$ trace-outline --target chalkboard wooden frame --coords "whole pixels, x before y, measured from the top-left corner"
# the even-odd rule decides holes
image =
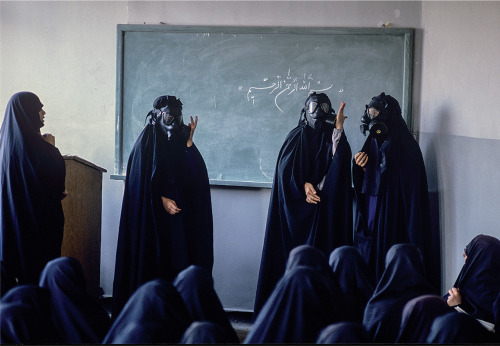
[[[297,46],[305,44],[300,40],[314,38],[328,41],[321,41],[326,47],[331,40],[333,46],[339,38],[350,40],[348,46],[354,46],[360,41],[355,57],[361,59],[365,56],[369,56],[371,51],[381,50],[375,54],[384,55],[387,46],[396,51],[397,78],[388,81],[388,87],[395,92],[386,92],[397,98],[400,103],[404,119],[411,131],[411,107],[414,28],[332,28],[276,27],[239,27],[217,26],[182,26],[119,24],[117,30],[116,120],[115,137],[115,172],[111,179],[124,179],[129,152],[124,147],[134,142],[140,129],[136,126],[134,136],[126,132],[124,124],[129,120],[130,115],[125,114],[128,110],[125,100],[126,94],[130,95],[126,81],[128,71],[126,66],[127,54],[141,55],[136,52],[132,54],[134,44],[145,42],[154,35],[164,35],[169,38],[187,34],[202,37],[243,37],[259,37],[264,41],[268,39],[298,40]],[[207,125],[207,118],[203,118],[203,111],[199,111],[200,122],[195,135],[195,140],[206,161],[211,185],[235,186],[265,188],[272,187],[272,174],[267,174],[265,180],[234,177],[229,179],[219,178],[225,174],[211,174],[211,162],[204,151],[203,140],[207,135],[206,131],[209,126],[203,130],[203,125]],[[353,153],[359,151],[359,144],[354,147],[351,140],[364,141],[359,131],[359,119],[364,110],[364,106],[372,97],[385,90],[379,90],[378,77],[374,71],[375,76],[370,76],[373,88],[347,103],[346,114],[350,117],[346,121],[351,128],[347,134]],[[360,61],[358,66],[363,67],[359,72],[359,77],[352,73],[349,77],[355,81],[349,81],[352,85],[343,95],[344,89],[336,90],[335,98],[326,92],[332,100],[334,109],[338,109],[339,100],[347,98],[367,83],[362,76],[371,73],[369,62]],[[170,93],[163,90],[157,90],[154,97],[149,97],[145,102],[146,106],[142,107],[139,115],[133,114],[132,116],[142,117],[142,123],[155,97]],[[296,126],[305,97],[301,97],[300,102],[294,104],[293,122]],[[267,158],[275,160],[267,166],[274,165],[281,145],[275,144]],[[184,104],[184,110],[190,106],[182,95],[171,94],[180,97]],[[221,137],[216,133],[210,133],[211,139]],[[248,88],[247,99],[251,91],[264,88]],[[189,115],[184,111],[185,123],[189,122]],[[217,131],[215,122],[209,131]],[[282,134],[277,143],[282,143],[284,138]],[[176,49],[182,50],[182,44],[177,44]],[[233,124],[237,129],[238,125],[244,128],[245,124]],[[143,49],[144,56],[149,55],[148,51]],[[138,34],[136,41],[129,39]],[[286,133],[294,127],[287,126]],[[232,151],[227,146],[224,151]],[[367,42],[366,51],[363,42]],[[152,73],[157,71],[148,71],[146,66],[146,71]],[[208,150],[210,154],[215,150]],[[155,44],[154,38],[151,44]]]

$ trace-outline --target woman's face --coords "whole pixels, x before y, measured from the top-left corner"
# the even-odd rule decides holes
[[[42,123],[42,127],[44,124],[44,120],[46,112],[42,109],[44,108],[40,109],[39,113],[40,121]]]

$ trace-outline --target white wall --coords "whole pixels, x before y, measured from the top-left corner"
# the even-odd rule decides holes
[[[39,95],[47,111],[45,132],[52,132],[62,153],[78,155],[107,169],[103,183],[103,210],[101,284],[107,294],[111,294],[115,251],[123,186],[123,182],[109,179],[114,166],[116,47],[116,24],[163,23],[174,25],[308,26],[355,27],[374,27],[389,22],[395,27],[416,27],[413,98],[413,128],[417,131],[428,169],[430,188],[439,195],[439,215],[443,244],[444,288],[452,285],[461,265],[460,255],[463,248],[475,234],[484,233],[500,237],[500,228],[494,214],[500,205],[500,199],[491,192],[499,189],[500,122],[494,120],[498,118],[496,101],[500,92],[498,59],[500,51],[500,2],[366,1],[199,1],[154,1],[150,2],[102,1],[53,1],[46,2],[0,1],[0,121],[7,101],[14,92],[28,89]],[[212,193],[214,212],[216,252],[214,275],[217,290],[227,308],[252,309],[269,195],[268,189],[213,188]],[[357,121],[362,110],[346,109],[351,121]]]
[[[421,71],[421,99],[414,101],[420,105],[420,144],[426,160],[431,189],[439,194],[443,262],[445,266],[444,279],[446,287],[452,285],[463,263],[462,253],[465,246],[475,235],[482,233],[500,237],[500,223],[497,216],[500,204],[500,124],[497,120],[500,85],[500,2],[447,2],[423,1],[422,6],[423,49]]]
[[[127,22],[127,7],[125,2],[12,2],[0,1],[0,94],[1,118],[10,96],[18,91],[27,90],[36,93],[40,98],[47,113],[43,131],[53,133],[56,138],[56,143],[62,154],[78,155],[108,170],[103,179],[103,197],[102,258],[101,281],[106,293],[111,293],[115,250],[116,246],[117,223],[121,206],[122,184],[109,180],[109,173],[113,173],[114,157],[116,50],[116,24]]]

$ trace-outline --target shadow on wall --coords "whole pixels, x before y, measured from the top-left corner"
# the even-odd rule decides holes
[[[446,250],[444,247],[446,243],[445,236],[441,230],[445,230],[444,223],[440,215],[441,207],[439,206],[443,205],[442,197],[439,192],[443,190],[443,180],[438,169],[443,167],[443,158],[440,157],[439,148],[441,144],[441,134],[448,126],[450,119],[448,111],[450,107],[442,106],[438,113],[439,125],[436,132],[429,134],[421,134],[419,140],[419,145],[426,150],[422,150],[426,169],[428,184],[431,224],[432,234],[436,237],[431,241],[432,250],[440,251],[440,255],[441,261],[440,266],[433,275],[439,276],[440,288],[441,292],[445,292],[447,288],[443,286],[445,281],[443,275],[445,272],[445,262]]]

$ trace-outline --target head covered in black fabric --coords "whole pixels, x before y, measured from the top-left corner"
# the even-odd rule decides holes
[[[495,333],[490,332],[480,324],[480,322],[468,314],[454,311],[435,318],[432,324],[427,338],[425,343],[440,344],[465,344],[491,343],[495,342]]]
[[[343,320],[353,320],[346,306],[338,284],[330,273],[307,266],[299,265],[287,271],[277,284],[273,292],[261,309],[250,332],[245,339],[245,343],[311,343],[315,342],[320,331],[328,325]]]
[[[341,246],[332,251],[329,260],[329,264],[338,282],[345,297],[348,306],[356,315],[358,321],[362,321],[364,310],[368,301],[373,294],[375,286],[375,281],[373,273],[370,270],[365,261],[357,249],[353,246]]]
[[[289,271],[299,266],[304,266],[323,271],[323,272],[328,273],[330,272],[327,260],[323,253],[318,249],[309,245],[305,244],[294,248],[290,252],[286,265],[285,271]]]
[[[4,295],[1,298],[0,302],[4,303],[27,304],[36,307],[36,309],[43,312],[44,314],[50,312],[50,292],[48,289],[40,287],[37,285],[31,285],[20,285],[15,287],[10,290]]]
[[[394,342],[398,336],[401,320],[401,314],[406,303],[411,299],[418,296],[426,294],[434,293],[431,285],[427,281],[420,251],[417,247],[411,244],[396,244],[391,247],[386,256],[386,268],[379,281],[372,297],[369,301],[365,310],[363,322],[369,333],[372,342]]]
[[[210,272],[205,267],[191,265],[179,273],[173,282],[173,284],[181,296],[190,314],[193,321],[209,321],[216,324],[225,331],[221,336],[227,337],[221,342],[228,343],[238,343],[238,338],[235,332],[214,288],[213,279]],[[200,326],[195,329],[201,328],[203,331],[206,328],[213,331],[212,327],[206,326]]]
[[[500,291],[500,240],[494,237],[482,234],[477,236],[466,246],[465,250],[466,260],[456,281],[454,287],[459,288],[463,303],[465,303],[465,310],[474,317],[483,320],[494,323],[493,307],[493,303]]]
[[[21,285],[13,288],[6,293],[2,298],[0,302],[0,320],[1,324],[0,331],[0,343],[3,344],[13,343],[18,344],[49,344],[61,342],[50,315],[50,290],[35,285]]]
[[[179,343],[182,344],[222,344],[233,343],[237,344],[240,342],[237,340],[229,342],[232,337],[231,333],[230,333],[218,324],[213,322],[205,321],[194,321],[188,328],[184,333]]]
[[[82,266],[75,258],[67,257],[62,257],[50,261],[46,266],[40,277],[40,286],[47,288],[50,292],[50,298],[52,313],[52,319],[64,343],[98,343],[102,341],[110,326],[110,319],[107,313],[98,302],[89,296],[86,291],[86,281]]]
[[[435,318],[454,311],[439,295],[423,295],[412,299],[405,305],[402,315],[401,327],[397,341],[399,343],[425,343],[432,324]]]
[[[316,344],[334,344],[339,343],[343,344],[354,343],[359,344],[364,343],[368,343],[368,335],[366,330],[362,324],[358,322],[348,321],[343,321],[332,324],[323,329],[320,333],[317,340],[316,339]]]
[[[185,305],[182,298],[174,287],[170,282],[163,279],[155,279],[144,284],[135,291],[117,317],[103,341],[104,344],[136,343],[138,344],[153,343],[178,343],[185,331],[190,325],[193,322]]]
[[[43,106],[36,94],[29,92],[20,92],[13,95],[10,99],[7,105],[4,118],[0,132],[1,153],[2,161],[9,161],[9,157],[14,149],[18,152],[29,154],[38,147],[43,140],[40,134],[40,128],[45,125],[41,122],[39,113]]]
[[[406,244],[397,244],[392,246],[389,250],[386,256],[386,268],[374,292],[374,297],[388,296],[395,292],[412,292],[412,291],[425,293],[430,287],[425,276],[425,269],[423,265],[421,253],[417,247],[408,243]]]
[[[23,134],[24,135],[28,135],[32,133],[39,133],[39,129],[43,127],[43,123],[40,119],[39,113],[43,106],[38,96],[33,93],[24,91],[14,94],[9,101],[6,111],[4,122],[16,122]]]

